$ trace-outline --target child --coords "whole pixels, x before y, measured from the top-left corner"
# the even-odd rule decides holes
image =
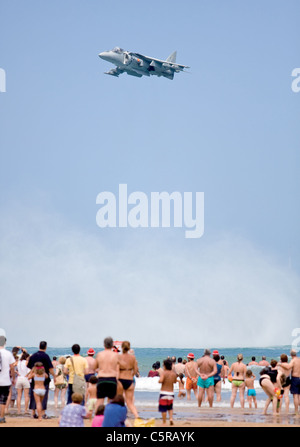
[[[249,408],[252,408],[252,400],[256,409],[257,408],[256,391],[254,387],[254,381],[256,377],[249,368],[246,372],[245,384],[248,389],[247,394],[247,399],[249,404]]]
[[[122,427],[129,426],[127,419],[127,409],[125,405],[125,401],[123,395],[118,394],[105,407],[104,418],[102,423],[102,427]]]
[[[164,369],[160,376],[159,383],[161,383],[161,391],[159,397],[159,410],[162,414],[163,421],[163,425],[166,425],[166,421],[167,411],[169,415],[170,425],[173,425],[173,413],[174,387],[174,383],[176,383],[177,379],[176,373],[172,369],[172,360],[166,359],[163,364],[164,365]]]
[[[59,427],[84,427],[84,419],[89,417],[86,411],[86,408],[81,404],[83,399],[82,395],[78,393],[73,393],[71,399],[72,397],[72,402],[64,407],[61,413],[59,420]]]
[[[99,407],[97,409],[91,425],[93,427],[102,427],[102,425],[104,417],[104,409],[105,409],[104,405],[99,405]]]
[[[98,380],[96,376],[94,375],[89,378],[85,399],[87,403],[87,410],[90,415],[91,419],[93,415],[96,407],[97,399],[97,384]]]
[[[36,403],[36,407],[38,416],[38,420],[41,421],[42,419],[42,402],[44,397],[46,393],[46,389],[44,383],[46,378],[48,378],[48,374],[45,373],[45,369],[42,362],[36,362],[32,370],[27,377],[28,377],[29,380],[32,379],[34,380],[34,386],[33,390],[34,398]]]
[[[178,381],[179,389],[178,397],[182,399],[183,398],[186,396],[185,383],[183,380],[184,376],[181,372],[178,377],[179,377],[177,381]]]

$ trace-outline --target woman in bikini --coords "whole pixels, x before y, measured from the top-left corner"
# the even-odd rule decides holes
[[[247,369],[246,365],[242,362],[243,358],[243,354],[238,354],[237,358],[237,362],[232,364],[228,373],[228,377],[231,373],[232,377],[232,393],[230,402],[231,408],[233,408],[237,393],[239,389],[239,393],[241,408],[244,408],[244,404],[245,400],[244,396],[245,390],[245,378]]]
[[[128,408],[133,414],[135,418],[138,418],[138,413],[134,404],[134,377],[138,371],[138,367],[136,359],[134,355],[129,353],[130,349],[130,344],[127,340],[122,343],[122,354],[119,355],[118,364],[119,362],[119,376],[118,380],[122,387],[122,392],[124,395],[125,401]]]
[[[280,405],[278,405],[281,394],[281,390],[283,394],[283,387],[286,382],[286,377],[277,367],[277,360],[271,360],[270,367],[267,367],[260,371],[260,376],[259,383],[265,393],[268,397],[265,405],[263,415],[267,414],[267,409],[272,401],[273,415],[278,414],[280,409]]]
[[[41,421],[42,419],[42,402],[46,393],[46,389],[44,383],[48,376],[45,372],[45,369],[42,362],[36,362],[31,372],[27,376],[29,380],[32,379],[34,380],[34,386],[33,391],[36,404],[36,407],[38,415],[38,420]]]

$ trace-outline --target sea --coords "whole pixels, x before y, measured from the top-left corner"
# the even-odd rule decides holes
[[[170,356],[181,357],[185,360],[190,352],[194,353],[196,359],[203,355],[205,349],[193,348],[186,349],[170,348],[133,348],[138,363],[139,371],[139,377],[135,377],[135,400],[136,406],[143,409],[140,417],[157,417],[158,398],[160,389],[160,385],[157,377],[152,378],[147,377],[149,372],[152,368],[153,363],[159,360],[162,366],[163,360]],[[218,350],[220,355],[223,355],[230,365],[236,361],[237,354],[242,353],[244,358],[244,363],[248,364],[254,356],[257,362],[261,360],[262,356],[266,356],[268,362],[272,359],[279,360],[281,354],[285,353],[289,356],[291,346],[258,347],[243,347],[227,348],[213,347],[210,351]],[[174,406],[174,413],[179,419],[181,416],[181,410],[186,415],[187,410],[191,416],[198,407],[197,401],[192,391],[190,402],[186,398],[182,399],[177,398],[178,388],[177,383],[174,388],[175,393]],[[248,366],[253,372],[256,377],[255,383],[255,387],[257,394],[257,407],[263,409],[266,400],[266,396],[259,384],[259,373],[262,367],[254,365]],[[214,402],[214,406],[218,407],[221,412],[222,408],[230,408],[231,383],[226,379],[222,385],[221,402]],[[48,347],[47,352],[51,359],[54,357],[67,356],[72,355],[71,347]],[[86,356],[89,348],[93,347],[96,353],[104,349],[93,346],[88,346],[86,347],[81,347],[81,355]],[[51,414],[51,406],[54,402],[53,390],[49,395],[48,407]],[[31,354],[37,351],[38,347],[26,347],[27,351]],[[240,407],[239,396],[237,395],[235,407]],[[203,402],[202,407],[208,406],[208,402]],[[290,399],[290,407],[292,408],[292,399]]]

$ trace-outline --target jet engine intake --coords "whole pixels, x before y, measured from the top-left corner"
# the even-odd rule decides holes
[[[124,57],[123,61],[124,65],[129,65],[132,61],[132,56],[127,52],[124,53]]]

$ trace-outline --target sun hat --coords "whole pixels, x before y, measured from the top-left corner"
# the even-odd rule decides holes
[[[87,352],[88,355],[94,355],[95,353],[94,349],[92,348],[90,348]]]
[[[187,356],[187,358],[195,359],[194,358],[194,354],[193,353],[189,353]]]

